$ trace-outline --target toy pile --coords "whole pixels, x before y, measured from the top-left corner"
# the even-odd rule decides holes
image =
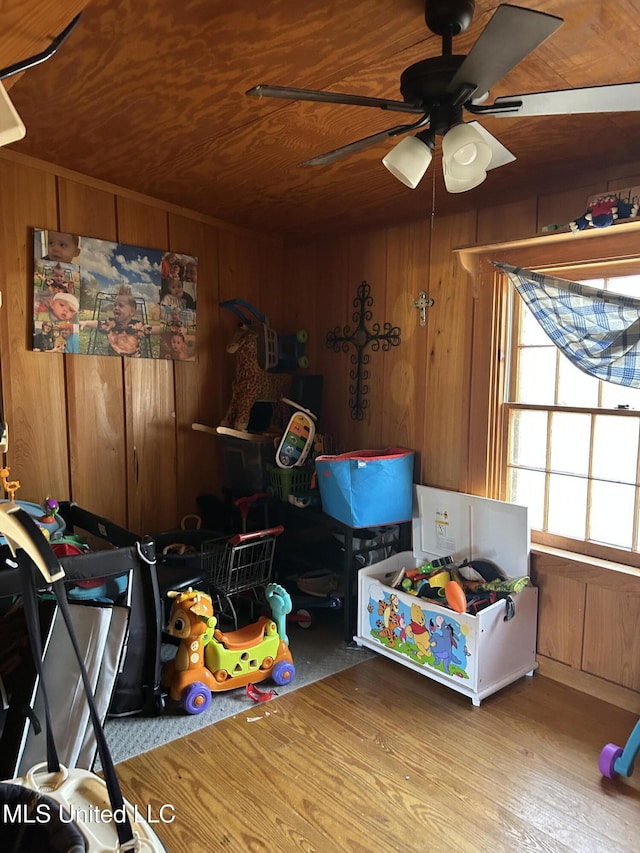
[[[457,612],[474,614],[500,600],[510,601],[511,594],[521,592],[530,582],[530,577],[508,578],[496,564],[487,560],[465,560],[455,567],[453,557],[449,556],[437,559],[415,569],[401,569],[393,579],[391,585],[397,589],[420,598],[432,599],[442,606],[448,606]]]

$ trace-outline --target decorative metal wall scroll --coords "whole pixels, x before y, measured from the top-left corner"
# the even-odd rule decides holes
[[[371,332],[365,324],[372,319],[373,299],[370,294],[372,289],[364,280],[359,286],[353,305],[357,310],[352,314],[352,322],[358,325],[353,331],[347,326],[337,326],[327,333],[327,346],[335,352],[349,352],[350,345],[356,349],[350,356],[350,361],[353,366],[349,374],[352,381],[349,387],[351,418],[357,420],[364,420],[368,402],[365,398],[369,391],[368,380],[370,375],[367,366],[370,361],[370,355],[364,350],[370,345],[372,351],[387,351],[392,347],[398,346],[401,341],[401,329],[386,322],[381,327],[380,323],[373,323]]]

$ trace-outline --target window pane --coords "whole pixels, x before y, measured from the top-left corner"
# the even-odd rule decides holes
[[[591,423],[591,414],[585,414],[554,412],[551,416],[551,445],[550,468],[556,472],[562,472],[587,476],[589,472],[589,458]]]
[[[631,486],[593,481],[589,523],[589,539],[595,541],[615,546],[627,548],[632,548],[632,540],[635,488]]]
[[[640,389],[621,386],[611,382],[602,382],[602,406],[605,408],[615,408],[626,405],[631,409],[640,410]]]
[[[521,350],[519,356],[516,402],[550,405],[555,403],[555,380],[557,348],[552,345],[548,347],[539,347]]]
[[[544,473],[511,468],[509,470],[508,495],[507,500],[522,506],[527,506],[529,510],[529,524],[532,529],[543,530],[544,518],[544,501],[545,479]]]
[[[587,498],[587,480],[565,475],[551,474],[549,484],[548,531],[555,534],[580,539],[585,539],[585,530]]]
[[[547,423],[547,413],[536,411],[512,411],[510,425],[509,464],[545,469],[546,465]]]
[[[592,476],[599,479],[615,480],[622,482],[635,484],[638,448],[638,423],[635,418],[598,415],[595,420]]]
[[[637,298],[640,294],[640,275],[631,275],[627,276],[621,276],[609,279],[607,286],[608,290]]]
[[[548,345],[550,340],[533,314],[522,299],[516,295],[520,304],[520,343],[525,346]]]
[[[640,482],[637,477],[640,461],[640,388],[630,388],[598,380],[576,367],[551,342],[522,300],[514,296],[512,319],[518,318],[517,339],[513,340],[511,389],[512,401],[527,407],[522,411],[510,411],[509,419],[506,483],[507,499],[528,507],[531,528],[571,539],[586,540],[619,549],[640,551]],[[577,267],[569,271],[568,278],[581,281],[589,287],[640,298],[640,262],[618,267],[616,271],[635,274],[582,278]],[[595,277],[606,268],[603,264],[589,271]],[[622,408],[630,410],[624,413],[602,412]]]
[[[566,356],[560,355],[559,362],[558,393],[557,404],[565,406],[598,407],[598,398],[599,380],[579,370]]]

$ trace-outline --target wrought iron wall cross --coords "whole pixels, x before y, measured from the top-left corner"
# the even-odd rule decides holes
[[[349,352],[350,345],[355,348],[355,352],[351,353],[350,361],[353,366],[349,374],[351,381],[349,388],[350,399],[349,404],[352,419],[363,420],[369,403],[365,398],[369,391],[368,380],[370,375],[367,366],[370,361],[370,355],[364,351],[370,345],[372,351],[385,351],[400,344],[401,329],[386,322],[381,327],[380,323],[373,323],[371,332],[366,326],[366,322],[372,320],[373,299],[370,294],[372,289],[364,280],[358,287],[357,295],[352,304],[357,309],[352,316],[353,323],[358,324],[352,332],[348,326],[337,326],[327,333],[327,346],[335,352]]]

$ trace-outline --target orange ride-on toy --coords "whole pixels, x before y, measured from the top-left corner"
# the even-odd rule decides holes
[[[291,598],[285,589],[276,583],[269,583],[264,593],[271,607],[272,617],[262,616],[254,623],[237,630],[225,633],[217,629],[211,598],[208,594],[190,589],[185,592],[172,592],[168,595],[174,599],[167,632],[182,640],[175,658],[163,666],[162,683],[169,691],[169,697],[180,704],[187,713],[194,714],[201,713],[211,704],[211,692],[223,691],[259,682],[269,677],[279,686],[292,682],[295,671],[286,633],[286,617],[292,606]]]

